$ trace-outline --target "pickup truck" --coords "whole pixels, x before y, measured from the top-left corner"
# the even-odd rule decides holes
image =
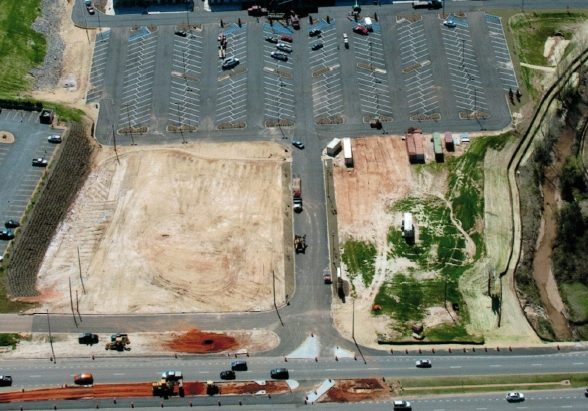
[[[12,377],[7,375],[0,375],[0,386],[12,386]]]

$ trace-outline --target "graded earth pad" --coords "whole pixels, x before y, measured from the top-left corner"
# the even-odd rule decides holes
[[[94,169],[53,239],[40,270],[37,285],[40,296],[35,299],[52,312],[71,312],[70,284],[79,299],[79,310],[83,313],[138,313],[266,310],[273,307],[272,271],[275,275],[277,304],[285,301],[284,270],[284,208],[289,199],[288,180],[290,154],[284,147],[273,143],[228,143],[224,144],[192,144],[180,147],[118,149],[118,159],[106,152]]]

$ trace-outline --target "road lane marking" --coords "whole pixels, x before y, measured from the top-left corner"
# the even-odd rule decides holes
[[[121,376],[126,374],[124,373],[113,373],[113,375],[118,375]]]
[[[31,375],[30,378],[34,378],[41,377],[41,375]]]
[[[201,371],[198,373],[211,373],[208,371]]]
[[[502,365],[490,365],[490,367],[499,367]]]
[[[572,408],[572,406],[570,405],[566,406],[561,406],[561,408]]]
[[[573,363],[573,365],[582,365],[585,363],[581,362],[583,363]]]
[[[461,368],[461,366],[450,366],[450,368]]]
[[[530,364],[533,366],[542,366],[542,364]]]

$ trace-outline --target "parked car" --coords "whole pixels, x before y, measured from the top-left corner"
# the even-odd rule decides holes
[[[239,60],[237,58],[233,57],[229,57],[222,61],[222,68],[225,69],[231,69],[235,67],[235,66],[239,64]]]
[[[265,39],[265,41],[272,43],[277,44],[279,41],[278,37],[274,36],[266,36]]]
[[[315,51],[320,49],[323,48],[323,44],[321,41],[320,43],[316,43],[311,46],[311,50]]]
[[[288,60],[288,56],[286,54],[278,52],[272,52],[271,55],[272,58],[284,61],[286,61]]]
[[[304,145],[301,141],[297,140],[292,140],[292,145],[293,145],[298,148],[300,149],[304,149],[305,146]]]
[[[94,15],[95,13],[95,12],[94,8],[90,5],[86,5],[87,10],[90,15]]]
[[[11,386],[12,384],[12,377],[7,375],[0,375],[0,386]]]
[[[432,366],[432,364],[430,360],[426,359],[424,360],[420,360],[416,361],[416,367],[419,368],[431,368]]]
[[[524,394],[522,393],[516,392],[512,392],[507,394],[506,395],[506,400],[509,402],[519,402],[524,401]]]
[[[287,369],[285,368],[279,368],[272,370],[270,373],[270,377],[273,379],[289,379],[289,373]]]
[[[348,37],[346,33],[343,34],[344,44],[345,48],[349,48],[349,44]]]
[[[20,223],[17,221],[10,219],[5,221],[5,227],[8,228],[16,228],[20,226]]]
[[[78,339],[79,344],[93,345],[99,342],[99,338],[98,335],[90,333],[83,333],[79,334]]]
[[[292,52],[292,47],[283,43],[278,43],[276,47],[277,49],[285,52],[290,53]]]
[[[32,160],[32,164],[33,166],[42,167],[46,167],[48,164],[48,160],[47,160],[43,158],[37,158]]]
[[[313,29],[309,31],[309,36],[312,37],[318,36],[323,33],[322,32],[320,29]]]
[[[232,380],[236,378],[236,374],[235,371],[231,370],[225,370],[227,371],[222,371],[220,374],[220,379],[225,380]]]
[[[443,24],[449,28],[454,28],[456,27],[456,23],[452,20],[450,19],[446,19],[448,20],[444,20]]]
[[[184,31],[180,30],[176,30],[174,34],[181,37],[187,37],[187,33]]]
[[[293,41],[292,37],[287,35],[282,35],[281,37],[280,35],[280,40],[283,41],[287,42],[292,43]]]
[[[62,139],[60,135],[52,135],[48,136],[48,142],[53,143],[61,143],[62,141]]]
[[[12,230],[8,229],[3,229],[5,230],[0,231],[0,240],[12,240],[14,237],[14,233]]]
[[[368,35],[368,29],[365,27],[361,25],[358,25],[352,28],[353,32],[358,33],[356,34]]]
[[[74,383],[77,385],[92,385],[94,381],[91,373],[83,373],[74,376]]]
[[[411,405],[412,404],[408,401],[399,400],[395,400],[393,404],[393,409],[396,410],[412,410]]]
[[[248,368],[247,363],[247,362],[243,360],[239,360],[231,363],[231,369],[234,371],[247,371]]]

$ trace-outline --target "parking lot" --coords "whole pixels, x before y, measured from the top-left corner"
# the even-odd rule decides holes
[[[240,27],[232,22],[224,28],[220,29],[219,34],[223,33],[227,40],[226,51],[226,58],[233,57],[239,60],[239,64],[232,70],[225,70],[222,66],[222,59],[218,59],[218,83],[216,117],[216,125],[230,122],[234,124],[247,121],[247,77],[246,73],[247,67],[247,24],[244,24]]]
[[[122,103],[123,113],[121,113],[121,119],[120,124],[135,128],[148,125],[153,95],[154,76],[155,64],[155,53],[158,37],[158,32],[151,33],[147,28],[143,27],[141,29],[132,31],[129,40],[128,56],[126,62],[124,77]]]
[[[492,48],[494,56],[498,64],[498,69],[503,87],[504,91],[514,90],[512,91],[518,90],[518,83],[514,71],[512,62],[501,23],[501,17],[485,14],[485,18],[489,33],[490,39],[492,43]]]
[[[0,143],[0,216],[3,228],[5,220],[10,219],[19,220],[24,212],[34,190],[45,169],[41,167],[32,167],[32,158],[41,158],[50,159],[57,145],[48,142],[47,137],[52,134],[62,135],[62,130],[52,129],[47,125],[39,123],[39,112],[2,110],[0,114],[0,130],[14,134],[14,143]],[[8,242],[0,239],[0,255],[4,255]]]
[[[264,20],[242,21],[241,27],[235,22],[223,22],[223,27],[210,23],[184,37],[174,34],[174,27],[161,27],[152,33],[147,29],[114,28],[96,43],[91,75],[93,87],[88,94],[88,100],[102,103],[96,135],[104,142],[110,141],[113,124],[118,130],[129,125],[149,127],[147,135],[160,136],[168,132],[167,127],[181,125],[198,126],[198,132],[215,131],[250,124],[274,126],[276,122],[298,126],[301,118],[312,119],[313,125],[337,124],[341,127],[359,125],[376,116],[385,121],[393,121],[388,130],[402,130],[414,125],[414,121],[436,120],[455,128],[472,126],[459,121],[474,112],[490,114],[487,124],[496,121],[502,125],[510,119],[503,91],[517,88],[512,66],[498,19],[481,13],[455,18],[456,27],[447,28],[437,14],[430,13],[413,23],[390,18],[372,19],[372,30],[365,34],[353,32],[354,27],[367,24],[364,18],[357,22],[342,18],[315,17],[312,25],[308,19],[301,20],[301,30],[293,30],[281,22],[270,24]],[[223,69],[218,47],[221,32],[227,40],[224,58],[238,58],[238,64]],[[277,41],[291,46],[293,50],[279,51],[276,43],[264,40],[265,36],[278,36]],[[320,36],[309,36],[310,29],[321,29]],[[350,49],[344,47],[343,34],[348,34]],[[286,58],[272,58],[271,52],[283,53]],[[484,67],[475,57],[484,55]],[[292,44],[280,36],[292,36]],[[312,51],[312,46],[319,43],[323,45]]]
[[[344,113],[339,54],[340,48],[337,33],[336,21],[332,21],[328,24],[325,20],[320,20],[317,24],[312,26],[309,30],[318,29],[322,31],[320,37],[308,37],[308,43],[306,46],[310,51],[310,67],[312,79],[312,90],[315,123],[319,124],[328,124],[341,118]],[[322,44],[321,48],[317,50],[312,50],[313,45]]]
[[[109,49],[110,31],[109,30],[100,34],[96,37],[92,62],[92,66],[90,76],[90,83],[91,87],[87,94],[87,102],[96,102],[102,97],[102,93],[104,82],[104,73],[106,65],[108,49]]]
[[[441,31],[447,59],[449,63],[449,68],[453,90],[456,100],[458,109],[465,113],[471,113],[475,111],[488,113],[488,107],[486,101],[485,93],[480,78],[480,72],[473,48],[469,27],[466,21],[454,19],[457,24],[455,28],[450,29],[445,27]]]
[[[358,69],[358,90],[360,98],[362,113],[365,116],[381,116],[392,117],[392,110],[391,99],[387,75],[381,31],[379,24],[372,22],[372,29],[367,36],[353,32],[353,40],[356,45],[354,49],[356,57]],[[365,25],[365,20],[361,20],[359,25]],[[355,27],[359,24],[353,22],[350,23]]]
[[[198,31],[192,31],[185,37],[176,35],[174,39],[173,57],[169,113],[168,124],[180,127],[181,125],[193,126],[197,126],[199,122],[200,93],[199,84],[201,72],[202,40],[202,34]]]
[[[423,20],[411,23],[404,21],[397,24],[397,34],[401,53],[400,57],[403,71],[402,75],[404,82],[410,114],[413,116],[421,114],[422,115],[431,116],[439,112],[439,104],[434,82],[429,49],[424,27]]]

